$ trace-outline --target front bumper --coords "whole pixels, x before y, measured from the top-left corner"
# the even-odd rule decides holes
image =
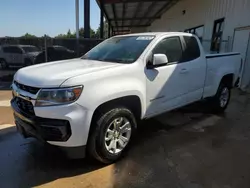
[[[34,114],[27,113],[18,106],[14,97],[11,101],[11,105],[14,112],[15,121],[18,131],[26,138],[30,137],[34,137],[43,142],[47,142],[52,145],[60,149],[67,157],[72,158],[81,158],[85,157],[86,143],[87,143],[89,126],[84,126],[85,122],[87,125],[87,112],[84,108],[77,104],[73,104],[66,106],[48,107],[34,108]]]
[[[61,120],[44,118],[36,117],[38,116],[28,114],[20,109],[17,104],[15,98],[11,100],[11,105],[14,111],[14,116],[16,125],[18,130],[25,138],[30,137],[34,137],[42,141],[62,141],[60,142],[66,141],[70,138],[71,134],[71,130],[70,126],[69,121],[65,120]]]
[[[26,109],[21,110],[16,104],[14,99],[11,101],[11,105],[18,119],[27,124],[29,128],[27,128],[30,133],[28,136],[34,136],[47,142],[52,145],[62,147],[68,147],[72,148],[85,146],[87,143],[90,125],[93,112],[88,110],[84,107],[76,103],[69,104],[65,105],[56,106],[40,107],[34,107],[32,105],[31,111],[29,104]],[[41,134],[41,131],[37,131],[35,135],[31,134],[34,132],[33,129],[39,129],[41,125],[52,125],[53,128],[59,125],[65,125],[60,127],[60,131],[63,131],[62,138],[59,142],[54,139],[45,139],[43,134]],[[30,129],[30,124],[32,125],[32,129]],[[35,101],[31,101],[33,105]],[[69,127],[66,125],[68,123]],[[49,124],[46,123],[49,122]]]

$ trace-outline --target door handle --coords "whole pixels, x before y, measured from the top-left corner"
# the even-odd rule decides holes
[[[189,73],[187,72],[189,71],[185,68],[181,69],[180,73],[183,74]]]

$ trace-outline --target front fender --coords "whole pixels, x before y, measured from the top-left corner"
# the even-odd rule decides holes
[[[109,101],[120,98],[128,96],[138,96],[140,100],[141,104],[141,109],[142,113],[141,115],[142,117],[145,113],[145,98],[142,93],[145,93],[145,88],[144,88],[142,83],[138,80],[131,78],[132,79],[122,80],[124,81],[118,80],[113,80],[97,82],[94,84],[88,85],[90,84],[84,85],[84,90],[81,97],[77,102],[90,110],[94,112],[97,107]]]

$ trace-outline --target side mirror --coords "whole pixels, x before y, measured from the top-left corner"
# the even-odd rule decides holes
[[[164,54],[154,54],[153,57],[153,66],[157,67],[158,66],[162,66],[160,65],[167,64],[168,63],[168,59],[166,55]]]

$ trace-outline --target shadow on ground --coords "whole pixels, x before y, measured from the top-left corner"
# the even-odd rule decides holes
[[[138,133],[129,152],[123,159],[112,165],[105,166],[90,160],[68,160],[58,151],[48,146],[44,146],[32,139],[25,140],[14,131],[4,135],[0,135],[0,167],[1,165],[0,177],[1,187],[31,187],[43,185],[50,187],[117,187],[121,188],[134,187],[184,187],[189,188],[212,187],[218,188],[225,187],[250,187],[249,177],[250,165],[249,161],[250,153],[249,147],[250,141],[250,129],[248,123],[250,119],[248,115],[248,106],[243,106],[247,101],[238,99],[232,103],[225,117],[213,116],[206,113],[200,113],[202,107],[197,104],[188,109],[183,109],[163,115],[157,118],[142,122],[138,129]],[[163,120],[172,115],[176,116],[179,123]]]
[[[61,178],[72,177],[87,174],[107,167],[89,159],[75,160],[70,160],[64,157],[62,153],[54,148],[40,143],[33,139],[25,140],[11,127],[7,134],[0,134],[0,146],[1,154],[0,163],[1,168],[0,181],[3,187],[31,187],[45,184]],[[128,176],[133,175],[133,171],[140,174],[145,175],[143,171],[153,161],[158,161],[158,159],[150,159],[151,153],[158,153],[161,157],[162,155],[158,150],[162,148],[164,143],[158,139],[160,139],[162,134],[172,132],[179,129],[182,125],[177,127],[165,124],[156,119],[149,119],[151,120],[143,121],[139,126],[138,131],[133,146],[128,154],[121,161],[114,165],[111,165],[112,170],[107,172],[112,174],[112,179],[110,183],[119,187],[127,187],[129,182],[126,183],[122,180]],[[135,180],[131,180],[131,185],[135,183],[138,174],[135,174]],[[145,162],[142,167],[141,161]],[[204,116],[198,118],[203,119]],[[205,113],[204,117],[207,116]]]

